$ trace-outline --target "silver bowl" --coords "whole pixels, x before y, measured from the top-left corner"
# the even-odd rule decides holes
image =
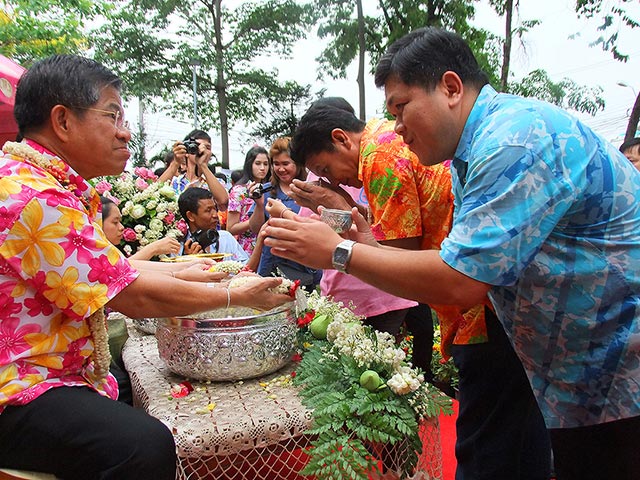
[[[351,211],[332,209],[323,209],[320,216],[321,220],[328,225],[335,231],[338,233],[342,233],[346,232],[350,229],[352,224]]]
[[[192,379],[208,381],[222,381],[239,380],[257,377],[277,371],[289,362],[296,349],[296,323],[290,306],[283,306],[268,312],[260,312],[244,307],[221,309],[187,317],[159,318],[156,330],[159,354],[170,370],[179,375]]]

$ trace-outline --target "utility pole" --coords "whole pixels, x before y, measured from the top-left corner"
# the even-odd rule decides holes
[[[198,128],[197,104],[197,67],[202,63],[197,59],[192,59],[190,63],[192,67],[193,75],[193,111],[194,125],[194,129]]]

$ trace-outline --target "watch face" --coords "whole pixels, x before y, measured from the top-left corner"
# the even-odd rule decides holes
[[[349,256],[349,250],[344,248],[345,247],[337,247],[334,254],[334,263],[344,266]]]

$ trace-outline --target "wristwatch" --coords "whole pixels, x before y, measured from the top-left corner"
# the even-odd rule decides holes
[[[347,273],[347,267],[352,255],[352,251],[353,245],[357,242],[350,240],[342,240],[336,247],[333,253],[332,260],[333,267],[338,271],[342,273]]]

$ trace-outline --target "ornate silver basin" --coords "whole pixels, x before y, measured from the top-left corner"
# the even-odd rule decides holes
[[[247,379],[271,373],[281,368],[289,362],[296,349],[296,323],[291,306],[283,306],[268,312],[260,312],[244,307],[220,309],[188,317],[158,318],[156,332],[160,357],[172,372],[185,377],[198,380],[223,381]]]

